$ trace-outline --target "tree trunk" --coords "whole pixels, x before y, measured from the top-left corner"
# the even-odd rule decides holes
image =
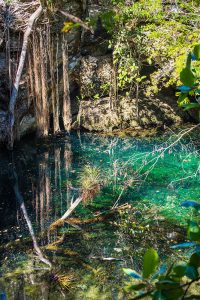
[[[38,137],[42,136],[42,129],[43,125],[42,118],[42,106],[41,89],[41,85],[40,66],[40,51],[38,46],[39,42],[39,40],[36,33],[35,33],[33,37],[33,65],[34,77],[35,101],[34,106],[35,110],[35,114],[37,127],[37,135]]]
[[[30,36],[35,20],[39,17],[42,12],[42,6],[40,5],[35,12],[31,15],[29,19],[27,28],[24,34],[23,44],[18,67],[17,72],[15,79],[14,85],[12,91],[9,106],[9,122],[8,126],[9,130],[8,137],[8,148],[11,149],[13,148],[14,138],[13,129],[15,121],[14,110],[15,110],[15,106],[18,94],[19,86],[22,73],[24,66],[27,49],[29,36]]]
[[[47,51],[46,46],[44,40],[44,35],[41,29],[40,34],[40,47],[41,67],[41,72],[42,96],[42,114],[43,122],[42,127],[43,125],[42,132],[42,137],[44,137],[48,135],[49,127],[49,116],[48,93],[47,86],[48,88],[47,75]]]
[[[71,113],[71,105],[69,88],[69,84],[68,65],[68,51],[67,40],[65,36],[65,34],[63,34],[62,49],[63,67],[63,83],[64,87],[63,102],[63,109],[62,114],[64,129],[69,132],[71,129],[72,118]]]
[[[59,97],[57,97],[56,87],[55,72],[55,65],[54,58],[55,60],[54,53],[54,41],[52,37],[51,36],[50,27],[49,30],[49,46],[48,48],[50,73],[51,81],[51,99],[53,118],[53,130],[54,134],[58,133],[60,131],[59,122],[59,108],[58,110],[59,104]]]

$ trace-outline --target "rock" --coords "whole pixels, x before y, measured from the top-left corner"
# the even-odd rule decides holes
[[[105,97],[100,99],[96,101],[93,100],[81,101],[80,120],[80,127],[93,131],[103,131],[107,132],[111,131],[115,129],[128,129],[126,128],[134,129],[136,132],[142,128],[155,127],[161,127],[165,125],[180,124],[182,121],[182,111],[177,108],[175,101],[172,105],[167,97],[150,99],[143,98],[139,100],[139,122],[136,114],[136,99],[132,99],[124,98],[120,99],[117,105],[117,110],[110,110],[110,101],[109,97]]]
[[[93,57],[95,56],[86,56],[88,57],[83,57],[81,61],[80,76],[80,90],[82,97],[82,98],[91,99],[97,94],[101,97],[105,96],[109,94],[109,83],[111,79],[112,68],[111,64],[113,59],[109,56]]]
[[[90,131],[100,131],[110,132],[114,130],[112,129],[118,128],[120,127],[121,121],[116,111],[111,111],[110,109],[109,98],[105,98],[95,101],[81,101],[80,116],[80,127],[81,127]]]
[[[29,133],[34,132],[36,128],[36,123],[35,118],[31,115],[30,114],[25,116],[21,119],[19,131],[20,137],[22,137],[28,134]]]

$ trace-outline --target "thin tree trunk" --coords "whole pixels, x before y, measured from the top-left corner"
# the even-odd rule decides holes
[[[49,45],[48,49],[50,70],[51,82],[51,99],[53,118],[53,130],[54,134],[58,133],[60,131],[59,122],[59,111],[57,108],[57,104],[59,107],[59,99],[57,99],[56,88],[55,71],[54,52],[54,42],[52,37],[51,39],[51,35],[50,28],[49,29]]]
[[[42,137],[44,137],[48,135],[49,125],[49,119],[48,100],[48,93],[47,88],[48,84],[47,79],[47,55],[46,46],[44,42],[44,37],[42,31],[40,31],[40,48],[41,66],[41,75],[42,93],[42,110],[43,124]]]
[[[38,46],[39,41],[37,36],[35,33],[33,36],[33,62],[34,76],[34,80],[35,86],[34,84],[35,92],[35,113],[37,128],[37,135],[39,138],[42,134],[42,106],[41,89],[41,85],[40,66],[40,52]]]
[[[65,34],[63,34],[62,47],[63,68],[63,83],[64,87],[63,102],[63,109],[62,114],[64,129],[69,132],[71,129],[72,118],[71,113],[71,105],[69,87],[69,78],[68,71],[69,73],[68,64],[68,49],[67,40]]]
[[[42,6],[40,5],[35,12],[31,15],[29,19],[27,28],[24,34],[24,36],[21,54],[17,72],[15,79],[14,85],[12,91],[9,106],[9,127],[8,142],[8,146],[11,150],[13,148],[14,138],[13,129],[15,120],[14,111],[17,98],[18,94],[19,86],[22,73],[24,66],[27,49],[29,36],[30,36],[35,20],[39,17],[42,12]]]

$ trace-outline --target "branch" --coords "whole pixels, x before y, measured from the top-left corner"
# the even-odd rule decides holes
[[[82,197],[78,197],[71,205],[69,208],[62,217],[57,220],[51,224],[49,228],[51,232],[52,231],[54,230],[58,227],[63,225],[65,221],[65,219],[67,219],[79,204],[82,200]]]
[[[14,121],[15,123],[14,112],[15,106],[18,94],[19,86],[22,73],[24,66],[25,60],[28,44],[28,39],[31,33],[35,20],[39,17],[43,10],[41,5],[40,5],[35,12],[31,15],[29,19],[27,28],[24,34],[23,43],[19,62],[17,72],[15,79],[14,85],[13,87],[9,105],[9,132],[8,145],[10,149],[12,149],[14,140],[13,133]]]
[[[90,31],[93,35],[94,33],[94,32],[92,28],[90,27],[84,22],[79,18],[75,16],[70,14],[67,12],[60,10],[60,13],[67,17],[71,22],[79,24],[79,25],[88,31]]]

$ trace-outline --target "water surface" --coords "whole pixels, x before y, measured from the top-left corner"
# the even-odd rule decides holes
[[[163,150],[174,141],[168,137],[145,139],[109,137],[104,137],[88,133],[81,133],[49,139],[45,142],[28,141],[18,145],[12,154],[0,153],[0,234],[1,242],[0,255],[1,263],[0,270],[2,278],[0,283],[10,299],[68,299],[126,299],[123,289],[124,279],[121,268],[125,266],[139,268],[142,254],[146,246],[141,240],[141,247],[134,245],[134,236],[131,241],[130,231],[128,241],[124,230],[117,227],[114,221],[109,224],[99,223],[80,228],[66,225],[58,232],[52,235],[47,233],[47,229],[52,222],[61,217],[79,193],[79,178],[85,164],[98,168],[103,183],[101,190],[91,202],[79,206],[73,216],[83,219],[91,218],[99,213],[109,210],[115,204],[131,203],[141,215],[148,209],[153,211],[170,224],[183,224],[188,216],[188,210],[179,206],[182,201],[188,199],[199,201],[200,190],[199,185],[199,176],[196,172],[199,160],[198,136],[191,139],[187,138],[168,150]],[[45,270],[37,270],[39,266],[33,264],[32,241],[22,212],[16,197],[16,181],[18,191],[24,202],[29,217],[41,248],[56,241],[65,233],[65,240],[57,251],[49,250],[44,250],[47,255],[59,272],[73,273],[74,284],[67,293],[47,282]],[[118,259],[114,261],[101,260],[109,257]],[[163,240],[158,240],[161,249]],[[169,225],[171,231],[176,225]],[[134,262],[134,257],[139,257]]]

